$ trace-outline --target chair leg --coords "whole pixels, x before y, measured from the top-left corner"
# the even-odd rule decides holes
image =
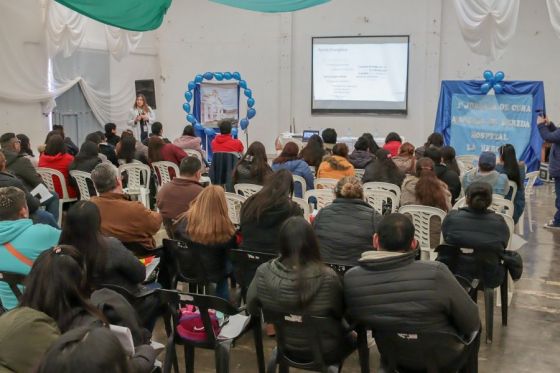
[[[494,298],[494,289],[486,288],[485,290],[484,288],[485,308],[486,332],[486,343],[492,343],[493,335],[493,320]]]
[[[232,343],[231,339],[226,341],[222,342],[217,345],[215,350],[216,368],[216,373],[229,373],[229,366],[230,352]]]
[[[195,350],[193,346],[188,345],[184,345],[185,364],[186,372],[187,373],[194,373],[195,354]]]
[[[257,359],[258,369],[259,373],[265,373],[264,355],[263,346],[262,332],[261,323],[261,319],[256,317],[252,319],[253,325],[253,332],[255,344],[255,347],[257,355]]]
[[[63,204],[62,200],[59,200],[59,212],[58,223],[59,227],[62,227],[62,220],[63,208]]]
[[[362,373],[369,373],[370,369],[369,368],[369,348],[367,342],[367,330],[360,327],[357,332],[358,336],[357,337],[358,350],[361,370]]]
[[[502,324],[503,326],[507,326],[508,312],[508,275],[507,272],[504,280],[500,288],[501,302]]]
[[[272,352],[267,365],[267,373],[276,373],[276,368],[278,356],[278,351],[276,346],[272,351]]]
[[[173,340],[173,336],[168,337],[168,342],[166,348],[166,352],[163,367],[163,372],[166,373],[171,373],[171,369],[172,365],[175,369],[174,372],[178,373],[178,368],[177,359],[174,341]]]

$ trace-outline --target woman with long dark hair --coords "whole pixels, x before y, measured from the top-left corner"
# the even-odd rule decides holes
[[[509,180],[514,182],[517,186],[517,192],[513,201],[514,207],[514,211],[513,218],[515,223],[517,223],[524,210],[525,204],[525,190],[524,186],[525,172],[525,166],[524,162],[518,162],[514,146],[510,144],[505,144],[499,148],[500,161],[496,167],[496,171],[507,175]],[[504,197],[511,200],[512,194],[511,189]]]
[[[147,103],[146,97],[142,94],[137,94],[134,104],[132,108],[129,113],[129,117],[128,124],[134,133],[135,137],[143,141],[148,137],[148,131],[149,124],[155,122],[156,120],[155,114],[151,107]]]
[[[151,136],[148,142],[148,159],[150,163],[161,161],[166,161],[174,163],[179,166],[182,159],[186,157],[187,155],[182,149],[175,145],[169,143],[165,143],[163,139],[158,136]]]
[[[31,146],[30,140],[28,136],[24,134],[17,134],[16,136],[20,142],[20,148],[21,148],[19,153],[29,159],[34,166],[37,167],[38,163],[38,159],[36,158]]]
[[[372,134],[370,133],[363,133],[362,136],[363,137],[367,140],[368,144],[368,150],[371,154],[375,154],[380,148],[378,144],[376,142]]]
[[[66,146],[63,137],[56,133],[49,136],[45,150],[40,156],[38,166],[41,167],[54,169],[62,173],[65,179],[69,198],[74,198],[78,195],[76,190],[70,181],[69,168],[74,159],[72,155],[68,154]],[[54,188],[60,199],[63,197],[62,186],[58,178],[54,178]]]
[[[326,153],[323,146],[323,142],[322,138],[318,135],[312,135],[305,146],[301,151],[299,155],[299,158],[304,160],[309,166],[315,167],[315,170],[317,170],[322,160]]]
[[[363,183],[370,182],[385,182],[397,185],[400,187],[405,176],[403,172],[398,168],[391,158],[389,151],[381,149],[376,152],[376,159],[367,166],[362,180]]]
[[[300,176],[304,178],[306,182],[306,190],[313,189],[314,177],[309,165],[303,160],[298,158],[298,145],[293,142],[289,142],[284,145],[283,150],[279,156],[273,160],[272,169],[273,171],[277,171],[283,169],[290,171],[294,175]],[[298,182],[294,188],[294,195],[297,197],[302,198],[304,191],[301,190],[301,186]]]
[[[116,153],[119,164],[126,164],[130,163],[139,162],[144,164],[148,164],[147,151],[147,147],[146,147],[134,138],[132,134],[127,132],[123,132],[120,140],[116,147]],[[142,151],[141,148],[145,148],[146,151]],[[141,149],[138,149],[140,145]]]
[[[456,159],[456,153],[454,148],[450,146],[445,146],[441,147],[442,161],[448,168],[456,173],[457,173],[460,177],[461,173],[458,163]]]
[[[233,171],[232,178],[233,184],[244,183],[263,185],[263,184],[268,176],[274,172],[268,164],[265,146],[260,142],[255,140],[249,147],[246,152],[236,165]]]
[[[321,331],[320,343],[327,363],[336,361],[353,349],[353,340],[344,329],[342,320],[344,313],[344,309],[342,285],[338,275],[321,261],[318,241],[310,224],[302,217],[291,217],[282,226],[279,233],[280,257],[259,266],[247,294],[248,311],[252,314],[260,314],[261,309],[289,313],[329,317],[340,321],[340,328]],[[312,358],[305,332],[302,328],[289,327],[285,328],[285,338],[288,355],[300,360],[308,360]]]

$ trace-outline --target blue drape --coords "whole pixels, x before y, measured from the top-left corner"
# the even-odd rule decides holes
[[[539,169],[542,141],[536,125],[536,120],[538,115],[534,110],[541,109],[546,112],[545,103],[544,86],[542,81],[503,81],[502,86],[504,87],[503,94],[518,95],[527,95],[529,94],[533,96],[533,108],[531,130],[531,136],[529,145],[518,157],[526,163],[528,171],[534,171]],[[476,80],[466,81],[454,81],[442,80],[437,113],[435,123],[434,132],[438,132],[443,134],[446,144],[450,144],[452,99],[453,94],[481,95],[480,87],[485,81]]]
[[[325,3],[331,0],[212,0],[210,1],[230,6],[254,11],[274,13],[281,12],[288,12],[295,11],[311,7]]]

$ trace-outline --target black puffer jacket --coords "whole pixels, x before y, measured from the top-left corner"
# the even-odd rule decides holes
[[[348,309],[347,313],[353,321],[364,323],[376,330],[383,331],[414,332],[445,331],[468,335],[479,329],[480,323],[477,307],[444,264],[432,261],[415,261],[416,251],[400,254],[378,251],[368,253],[362,258],[360,266],[352,269],[345,274],[344,285],[345,303]]]
[[[251,162],[247,160],[244,160],[239,162],[236,166],[232,176],[232,180],[233,184],[246,183],[258,185],[262,185],[266,177],[273,173],[272,168],[268,167],[266,172],[261,176],[261,180],[257,177],[253,177],[251,174]]]
[[[372,250],[373,235],[376,231],[376,227],[382,216],[375,211],[372,207],[362,200],[357,199],[337,198],[332,204],[321,209],[314,220],[313,225],[316,234],[319,240],[322,259],[328,263],[352,265],[357,265],[362,252]]]
[[[31,161],[22,154],[16,153],[7,149],[3,149],[4,154],[6,159],[6,166],[8,170],[22,181],[28,190],[33,190],[38,184],[42,183],[41,177],[37,172]]]
[[[322,264],[311,264],[302,269],[301,281],[311,299],[304,311],[299,305],[300,294],[298,287],[298,273],[289,265],[285,265],[278,258],[260,265],[248,290],[247,299],[248,309],[251,314],[257,314],[261,308],[281,312],[300,314],[306,312],[315,316],[330,316],[341,321],[339,330],[324,330],[321,338],[323,350],[327,356],[338,353],[345,335],[342,318],[344,312],[342,286],[337,274],[330,268]],[[304,353],[309,349],[307,340],[300,329],[286,329],[286,342],[288,346],[290,355],[295,356],[300,359],[311,358]]]
[[[441,164],[437,164],[435,167],[435,172],[437,177],[442,181],[447,184],[449,190],[452,196],[452,201],[450,202],[454,205],[461,192],[461,183],[459,175],[455,172],[451,170],[445,165]]]
[[[354,150],[348,157],[349,162],[356,168],[359,169],[365,169],[366,166],[375,158],[373,154],[372,155],[369,151],[361,150]]]

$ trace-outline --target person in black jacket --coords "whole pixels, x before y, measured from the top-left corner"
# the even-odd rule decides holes
[[[107,140],[107,143],[115,147],[120,140],[120,138],[116,133],[117,126],[113,123],[106,123],[104,127],[105,131],[105,135]]]
[[[400,187],[404,179],[405,175],[396,165],[391,158],[390,152],[384,149],[380,149],[375,154],[376,158],[366,166],[362,181],[363,183],[370,182],[385,182],[397,185]]]
[[[232,175],[232,181],[234,185],[240,183],[246,183],[258,185],[263,185],[267,177],[271,175],[273,172],[271,168],[268,164],[266,150],[263,144],[259,141],[255,141],[248,147],[247,151],[235,166]]]
[[[425,149],[424,156],[431,159],[435,164],[434,171],[437,177],[447,185],[452,197],[451,204],[454,205],[461,192],[461,183],[459,175],[455,172],[448,168],[448,166],[442,163],[442,153],[440,148],[434,147],[432,146]]]
[[[381,215],[363,200],[363,189],[358,177],[344,177],[337,184],[335,189],[336,197],[332,204],[321,209],[313,221],[313,227],[320,243],[321,255],[324,261],[328,263],[357,266],[362,252],[372,250],[372,238]]]
[[[414,237],[414,225],[405,215],[396,213],[385,216],[378,225],[378,230],[374,237],[374,245],[378,250],[363,253],[359,266],[347,271],[344,277],[344,291],[348,314],[352,322],[363,324],[374,330],[407,333],[434,332],[448,332],[470,337],[481,328],[477,306],[443,263],[432,261],[415,261],[418,242]],[[476,342],[471,343],[467,352],[474,358],[478,349],[478,337]]]
[[[96,133],[100,139],[99,148],[99,153],[104,154],[109,162],[110,162],[117,167],[119,166],[119,165],[116,154],[115,147],[107,142],[107,139],[104,132],[98,131]]]
[[[74,170],[86,172],[90,174],[97,164],[101,163],[101,159],[99,157],[99,150],[97,144],[90,141],[85,141],[82,145],[79,152],[74,159],[70,165],[69,168],[70,171]],[[88,183],[89,193],[91,197],[97,194],[93,183]],[[77,189],[79,187],[73,177],[70,181]]]

